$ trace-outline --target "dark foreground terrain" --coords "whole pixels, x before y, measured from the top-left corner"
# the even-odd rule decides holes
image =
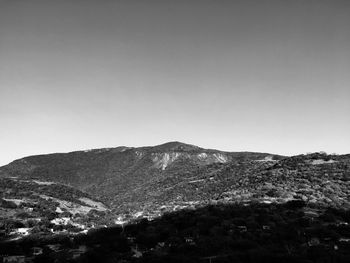
[[[28,262],[179,262],[235,262],[239,263],[252,262],[300,262],[307,263],[316,262],[325,263],[342,262],[346,263],[350,262],[350,211],[346,210],[305,205],[303,201],[290,201],[284,204],[260,204],[240,205],[236,204],[208,206],[197,209],[186,209],[178,212],[168,213],[152,221],[142,219],[131,224],[89,230],[86,234],[81,233],[74,235],[61,233],[54,235],[30,235],[21,239],[1,242],[0,246],[1,256],[6,259],[24,260]]]
[[[24,157],[0,168],[0,262],[212,262],[350,262],[350,228],[349,224],[350,198],[350,155],[327,154],[323,152],[305,154],[289,157],[266,153],[242,152],[226,152],[203,148],[178,142],[170,142],[162,145],[136,148],[122,147]]]

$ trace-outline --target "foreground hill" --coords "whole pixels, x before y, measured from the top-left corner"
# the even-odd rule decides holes
[[[172,262],[177,263],[202,262],[275,263],[279,262],[298,263],[326,263],[330,262],[345,263],[350,262],[350,212],[340,209],[327,209],[322,211],[306,207],[304,201],[290,201],[284,204],[218,205],[212,205],[196,209],[188,209],[166,214],[154,220],[150,221],[143,219],[128,225],[88,230],[87,234],[46,236],[33,235],[9,242],[0,242],[0,251],[7,252],[4,256],[4,261],[22,258],[29,262],[61,263],[59,262],[132,262],[136,263],[147,262]],[[2,256],[0,252],[0,261]]]
[[[86,193],[65,185],[59,184],[53,182],[12,178],[0,178],[0,240],[16,240],[29,235],[38,233],[46,235],[58,234],[69,231],[71,233],[84,233],[89,229],[99,225],[104,224],[110,212],[106,206]]]

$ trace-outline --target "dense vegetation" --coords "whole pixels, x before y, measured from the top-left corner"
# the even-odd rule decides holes
[[[350,199],[350,155],[328,155],[323,152],[289,157],[260,153],[227,153],[174,142],[153,147],[129,148],[125,147],[27,157],[0,168],[0,228],[1,252],[10,255],[24,255],[38,262],[225,262],[329,262],[350,262],[348,253],[350,241],[349,219]],[[123,227],[114,225],[126,222],[130,224]]]
[[[0,240],[12,239],[18,237],[18,228],[27,228],[29,234],[38,233],[51,233],[51,230],[55,231],[62,231],[66,230],[73,231],[82,231],[73,223],[78,223],[82,226],[87,227],[94,225],[107,224],[114,222],[108,215],[108,209],[104,212],[97,208],[83,202],[85,200],[89,200],[93,201],[88,194],[68,186],[64,185],[47,182],[42,182],[34,180],[22,180],[15,178],[0,178]],[[62,225],[52,224],[51,219],[70,218],[69,223]]]
[[[332,208],[319,210],[306,207],[304,201],[292,201],[282,205],[274,204],[270,205],[254,204],[248,206],[238,205],[227,205],[209,206],[194,210],[183,210],[179,212],[169,213],[153,221],[143,219],[133,224],[91,230],[85,235],[81,234],[73,237],[66,236],[40,237],[31,236],[15,242],[1,244],[0,250],[14,254],[29,253],[30,249],[35,246],[44,247],[44,253],[34,258],[34,262],[238,262],[242,263],[249,262],[301,262],[306,263],[317,262],[350,262],[350,211]],[[84,246],[86,251],[77,257],[73,256],[75,251]],[[59,251],[54,251],[49,248],[49,244],[59,244]]]
[[[135,148],[121,147],[66,153],[31,156],[20,159],[0,168],[0,177],[8,177],[13,176],[21,178],[49,181],[68,185],[90,194],[96,199],[103,201],[106,205],[124,214],[128,211],[135,213],[142,210],[153,211],[157,210],[162,206],[176,201],[177,196],[171,188],[176,184],[175,192],[187,185],[198,175],[198,170],[209,165],[208,171],[219,173],[222,167],[210,166],[212,164],[218,164],[226,162],[248,162],[252,160],[263,159],[268,155],[277,160],[281,159],[281,156],[264,153],[242,152],[226,152],[204,149],[198,147],[177,142],[171,142],[153,147],[143,147]],[[182,194],[181,202],[201,200],[205,195],[211,199],[212,195],[207,193],[207,188],[200,190],[193,200],[189,193],[193,193],[192,189],[194,185],[190,184]],[[222,186],[219,178],[208,185],[211,193]],[[216,183],[221,184],[216,187]]]
[[[317,204],[321,203],[326,206],[346,207],[350,209],[350,155],[328,155],[324,153],[318,153],[288,157],[262,153],[243,152],[233,153],[205,149],[177,142],[171,142],[159,146],[134,148],[120,147],[67,153],[32,156],[17,160],[6,166],[0,168],[0,178],[14,176],[20,179],[34,179],[68,185],[83,192],[89,193],[93,198],[101,201],[112,210],[116,217],[123,216],[126,220],[141,212],[143,216],[150,218],[159,216],[165,211],[170,211],[187,207],[197,207],[209,204],[213,201],[242,203],[256,201],[281,203],[293,199],[301,199],[311,204]],[[54,190],[50,196],[54,197],[58,195]]]

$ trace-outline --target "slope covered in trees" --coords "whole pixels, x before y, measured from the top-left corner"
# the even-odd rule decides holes
[[[30,254],[32,246],[44,248],[43,254],[34,257],[34,262],[185,262],[237,262],[241,263],[286,262],[318,263],[335,262],[344,263],[350,261],[350,215],[349,210],[337,209],[309,209],[303,201],[291,201],[280,205],[275,204],[227,205],[208,206],[198,209],[186,209],[178,212],[168,213],[155,220],[151,221],[144,219],[129,225],[91,230],[86,234],[77,235],[73,237],[65,236],[58,236],[47,238],[40,238],[30,237],[10,243],[2,243],[0,248],[14,254]],[[84,251],[78,255],[74,253],[78,251]],[[57,249],[51,249],[54,244]]]

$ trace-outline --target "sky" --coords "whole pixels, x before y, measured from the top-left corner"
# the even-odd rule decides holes
[[[255,151],[291,155],[309,152],[350,153],[350,0],[124,0],[0,0],[0,165],[28,155],[107,147],[156,145],[170,141],[179,141],[200,146],[228,151]]]

